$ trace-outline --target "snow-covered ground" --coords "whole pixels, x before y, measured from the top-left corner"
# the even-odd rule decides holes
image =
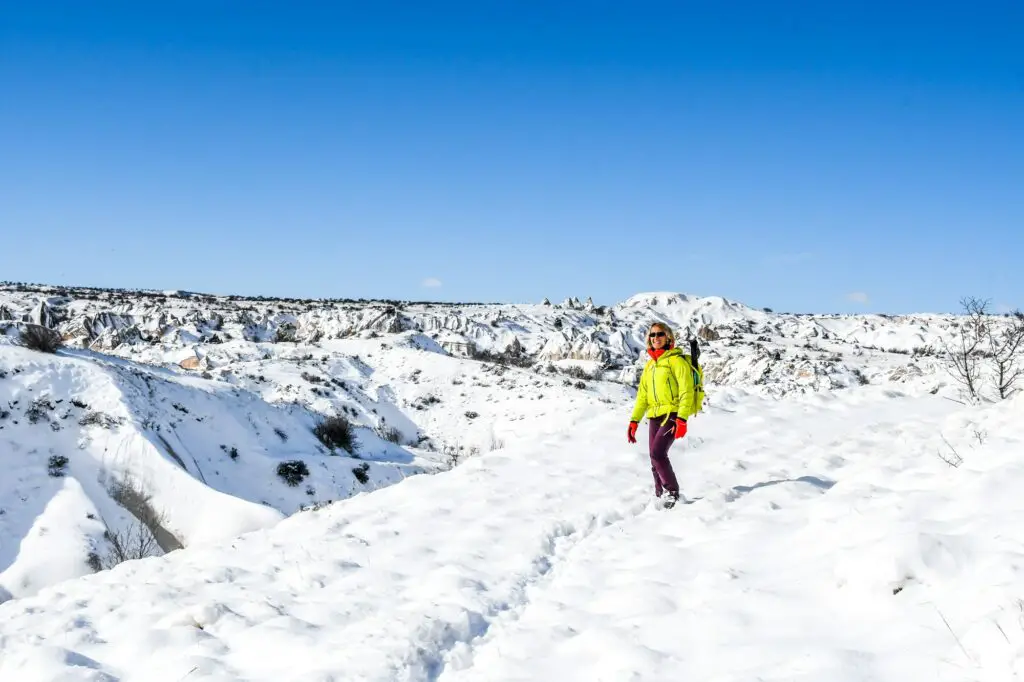
[[[696,418],[689,436],[672,454],[690,504],[664,511],[652,505],[646,452],[624,442],[623,403],[569,415],[564,430],[473,458],[450,472],[424,476],[293,517],[225,544],[129,563],[0,606],[0,680],[664,680],[1009,680],[1024,672],[1024,627],[1021,602],[1024,516],[1021,399],[972,410],[934,396],[912,397],[868,387],[853,391],[774,400],[731,389],[715,409]],[[943,462],[952,445],[964,460],[958,469]]]
[[[1023,397],[979,408],[959,405],[955,384],[934,351],[959,321],[953,316],[805,316],[758,311],[724,299],[651,292],[607,308],[571,299],[555,305],[465,305],[251,299],[171,292],[117,292],[0,285],[0,681],[101,680],[721,680],[1007,680],[1024,670],[1023,496]],[[652,504],[646,448],[624,442],[645,329],[656,318],[701,338],[709,401],[672,455],[690,503],[665,511]],[[24,322],[59,330],[66,347],[54,356],[13,346]],[[353,426],[356,450],[327,449],[312,432],[323,416],[343,416]],[[117,543],[146,536],[150,558],[118,563]],[[290,486],[278,469],[291,461],[308,469]]]

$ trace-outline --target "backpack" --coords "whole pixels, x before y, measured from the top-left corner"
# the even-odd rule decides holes
[[[705,392],[703,382],[703,372],[699,364],[700,348],[696,338],[691,337],[689,341],[690,349],[690,354],[686,357],[691,365],[694,388],[694,415],[702,411],[705,397]]]

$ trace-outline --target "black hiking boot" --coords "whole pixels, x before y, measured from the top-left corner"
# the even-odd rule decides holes
[[[664,509],[669,509],[673,508],[680,498],[680,493],[677,491],[667,491],[663,500],[662,504]]]

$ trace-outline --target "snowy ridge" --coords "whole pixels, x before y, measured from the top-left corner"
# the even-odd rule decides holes
[[[0,285],[0,320],[33,322],[58,329],[69,343],[168,367],[193,357],[199,368],[246,387],[245,377],[231,376],[233,364],[264,354],[263,343],[297,343],[301,345],[416,331],[437,345],[434,349],[457,357],[476,354],[506,355],[525,365],[575,362],[590,371],[603,370],[603,378],[633,383],[642,363],[643,335],[652,320],[672,323],[682,338],[698,335],[706,342],[703,362],[713,382],[726,385],[757,386],[776,394],[850,386],[863,380],[902,382],[935,372],[934,354],[954,325],[957,316],[918,315],[892,316],[791,315],[759,311],[720,297],[696,297],[670,292],[640,293],[615,306],[595,306],[591,300],[568,299],[560,304],[463,304],[351,301],[305,301],[190,294]]]

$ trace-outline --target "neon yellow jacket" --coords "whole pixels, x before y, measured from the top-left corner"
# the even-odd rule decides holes
[[[677,348],[672,348],[663,353],[657,360],[651,358],[645,366],[640,381],[631,420],[639,422],[644,415],[651,419],[667,415],[675,411],[679,417],[686,419],[696,412],[695,405],[695,395],[692,366],[688,358]]]

